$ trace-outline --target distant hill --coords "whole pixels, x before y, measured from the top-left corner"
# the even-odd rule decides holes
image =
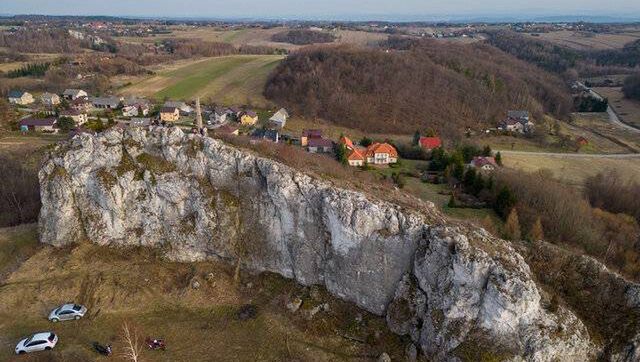
[[[265,88],[265,96],[305,116],[323,118],[338,124],[371,132],[410,133],[418,129],[434,128],[441,133],[459,136],[466,127],[481,127],[493,125],[510,109],[526,109],[539,116],[546,112],[563,118],[571,110],[571,99],[566,85],[558,77],[503,52],[489,45],[479,43],[464,45],[427,40],[413,44],[405,51],[323,46],[304,49],[287,57],[273,72]]]

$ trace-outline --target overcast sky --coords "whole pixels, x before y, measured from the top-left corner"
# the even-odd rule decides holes
[[[307,18],[343,18],[351,16],[361,17],[369,15],[388,17],[405,16],[409,17],[455,15],[473,16],[502,15],[533,16],[538,15],[640,15],[640,0],[483,0],[316,0],[312,1],[306,0],[99,0],[0,0],[0,14],[92,15],[100,15],[164,17],[267,18],[292,17]]]

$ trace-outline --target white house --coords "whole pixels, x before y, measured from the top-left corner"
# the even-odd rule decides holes
[[[45,92],[41,96],[41,101],[43,105],[48,106],[52,106],[60,104],[60,98],[57,94]]]
[[[63,97],[66,99],[70,100],[74,100],[80,98],[88,98],[88,93],[83,90],[79,89],[66,89],[63,93]]]
[[[11,104],[22,105],[26,105],[30,104],[34,102],[34,100],[33,96],[29,93],[25,91],[11,91],[8,96],[8,99]]]
[[[74,110],[65,110],[67,111],[60,112],[60,117],[67,117],[73,119],[73,120],[78,126],[82,125],[88,121],[88,115],[85,113],[80,111]]]
[[[283,108],[282,108],[276,112],[269,120],[273,125],[277,127],[282,128],[285,126],[287,119],[289,116],[288,112]]]

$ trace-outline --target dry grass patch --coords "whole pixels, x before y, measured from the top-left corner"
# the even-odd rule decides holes
[[[624,97],[620,87],[603,87],[601,88],[594,88],[595,91],[602,96],[608,98],[609,104],[615,111],[621,119],[624,122],[634,126],[640,129],[640,101],[631,100]]]

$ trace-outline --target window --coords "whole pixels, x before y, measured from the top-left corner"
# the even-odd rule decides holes
[[[77,305],[74,305],[72,309],[76,311],[80,311],[82,307],[82,306],[75,304]]]
[[[49,341],[52,342],[55,340],[56,335],[54,333],[50,333],[49,337],[48,338]]]
[[[33,341],[26,346],[30,347],[40,345],[46,343],[46,341],[40,340],[35,340],[37,341]]]

